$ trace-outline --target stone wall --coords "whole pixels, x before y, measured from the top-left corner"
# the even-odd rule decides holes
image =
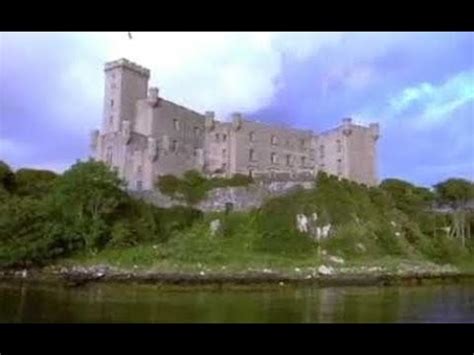
[[[250,186],[217,188],[209,191],[207,198],[194,207],[204,212],[219,211],[225,211],[227,203],[231,203],[233,211],[246,211],[251,209],[260,207],[266,199],[273,197],[277,197],[299,188],[308,189],[313,187],[314,183],[310,181],[289,181],[285,182],[275,182],[254,184]],[[130,192],[135,196],[143,199],[159,207],[167,208],[175,206],[185,205],[185,203],[180,201],[174,200],[156,190],[152,191]]]

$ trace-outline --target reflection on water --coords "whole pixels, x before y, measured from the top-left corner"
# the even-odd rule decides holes
[[[0,322],[150,322],[154,323],[173,322],[197,322],[320,323],[336,322],[340,323],[377,322],[467,322],[474,323],[474,282],[460,284],[402,287],[345,287],[319,288],[306,286],[298,287],[284,287],[274,290],[234,290],[208,291],[192,289],[177,291],[163,291],[154,286],[136,285],[110,285],[102,284],[90,285],[80,288],[66,288],[59,285],[37,285],[22,283],[0,283]]]

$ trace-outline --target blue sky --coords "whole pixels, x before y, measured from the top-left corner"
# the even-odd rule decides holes
[[[77,160],[88,156],[89,131],[100,126],[103,89],[103,63],[124,56],[152,70],[151,85],[158,86],[163,97],[199,111],[215,110],[219,119],[226,120],[232,111],[242,111],[250,117],[269,122],[277,122],[319,131],[336,126],[343,117],[351,117],[359,123],[380,122],[382,136],[378,144],[379,178],[397,177],[427,186],[452,176],[474,179],[474,33],[356,33],[264,33],[153,33],[133,32],[133,39],[129,40],[126,32],[106,33],[90,33],[0,33],[0,158],[16,168],[26,166],[62,171]]]

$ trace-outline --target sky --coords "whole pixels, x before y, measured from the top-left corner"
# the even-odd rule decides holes
[[[430,186],[449,177],[459,177],[474,180],[474,33],[399,32],[291,32],[287,33],[269,32],[176,32],[132,32],[132,40],[126,32],[17,33],[0,33],[0,158],[14,168],[28,167],[64,171],[78,159],[86,159],[89,153],[90,130],[100,128],[104,85],[103,66],[105,62],[125,57],[151,70],[150,86],[158,86],[162,97],[201,112],[213,110],[219,120],[228,120],[232,112],[241,112],[248,118],[288,125],[318,132],[337,126],[343,117],[352,117],[356,123],[379,122],[382,134],[378,142],[378,170],[380,179],[392,177],[407,180],[419,185]]]

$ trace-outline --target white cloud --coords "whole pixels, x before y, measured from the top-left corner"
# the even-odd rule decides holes
[[[474,70],[469,70],[460,73],[450,78],[440,85],[436,85],[425,82],[415,86],[407,88],[390,100],[390,110],[392,116],[398,116],[411,109],[419,112],[415,121],[416,125],[422,127],[427,125],[431,125],[443,122],[450,118],[450,114],[460,107],[473,101],[474,99]]]

